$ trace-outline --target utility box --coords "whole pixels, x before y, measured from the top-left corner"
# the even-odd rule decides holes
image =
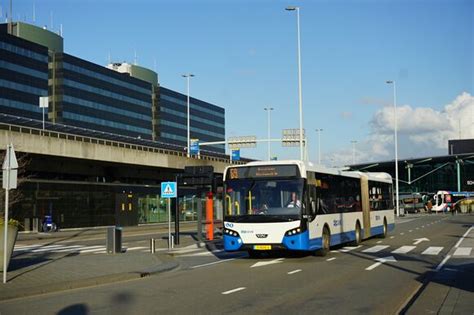
[[[108,227],[107,230],[106,246],[107,254],[112,254],[121,253],[122,251],[122,229],[123,228],[114,226],[115,227]]]

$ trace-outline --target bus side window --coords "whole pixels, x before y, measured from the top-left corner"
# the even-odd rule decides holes
[[[312,185],[308,185],[309,204],[309,211],[312,218],[314,218],[316,214],[318,209],[317,208],[318,203],[317,201],[316,186]]]

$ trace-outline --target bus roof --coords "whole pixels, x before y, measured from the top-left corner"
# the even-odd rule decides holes
[[[374,172],[346,171],[345,169],[337,168],[329,168],[319,164],[315,164],[311,162],[304,161],[298,160],[280,160],[276,161],[258,161],[250,162],[246,164],[242,165],[229,166],[225,169],[224,174],[224,180],[226,179],[227,169],[230,168],[238,168],[252,166],[284,165],[297,165],[299,168],[303,178],[306,178],[306,172],[308,171],[336,175],[351,177],[355,178],[368,177],[369,180],[384,182],[388,183],[392,183],[392,177],[387,173],[378,172]]]

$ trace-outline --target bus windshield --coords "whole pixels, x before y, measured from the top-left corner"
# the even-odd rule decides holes
[[[239,179],[237,180],[229,180],[226,184],[226,193],[225,197],[226,201],[226,206],[225,213],[228,220],[232,216],[234,220],[245,221],[249,219],[259,217],[258,221],[270,221],[287,220],[292,219],[296,220],[300,218],[301,210],[303,206],[302,201],[304,179],[279,179],[275,180],[245,179]]]

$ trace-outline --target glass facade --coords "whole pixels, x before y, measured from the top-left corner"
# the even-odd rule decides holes
[[[39,107],[39,98],[42,96],[48,96],[48,49],[44,47],[2,32],[0,32],[0,111],[7,114],[29,118],[33,119],[42,120],[42,111]]]
[[[51,61],[53,65],[49,75],[55,78],[56,85],[50,88],[50,94],[58,96],[52,98],[58,101],[52,107],[53,116],[58,122],[79,127],[147,139],[153,139],[152,115],[152,98],[153,88],[151,84],[132,77],[83,60],[64,53],[56,53]]]
[[[174,143],[186,147],[187,145],[187,95],[181,94],[160,86],[160,135],[161,141]],[[208,142],[221,141],[225,140],[225,109],[190,97],[190,139],[197,139],[201,142]],[[214,145],[210,146],[201,147],[201,150],[207,150],[221,153],[225,152],[225,145]]]
[[[462,191],[474,191],[474,156],[467,154],[465,155],[436,157],[403,161],[399,161],[399,189],[400,193],[406,193],[421,192],[434,193],[439,190],[458,191],[458,182]],[[353,170],[358,170],[370,172],[385,172],[391,174],[392,178],[395,179],[395,167],[394,160],[390,162],[384,162],[349,166]],[[458,165],[459,167],[459,178],[458,175]]]

